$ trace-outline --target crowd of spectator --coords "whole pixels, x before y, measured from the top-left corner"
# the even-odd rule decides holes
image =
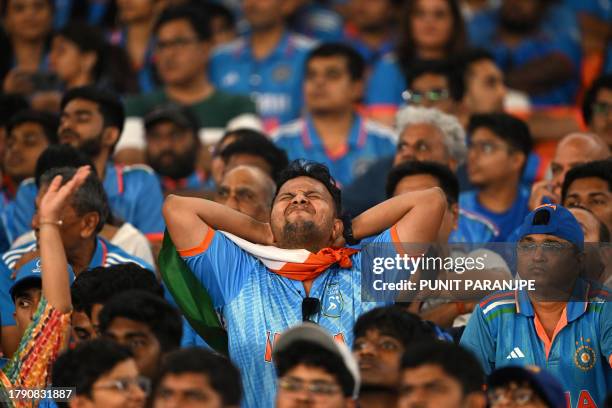
[[[608,0],[0,0],[0,399],[0,406],[61,408],[228,407],[262,408],[501,407],[612,408],[612,262],[612,2]],[[487,291],[471,297],[452,297],[447,291],[394,294],[381,300],[368,295],[370,256],[417,256],[417,249],[455,259],[462,256],[487,258],[483,270],[468,268],[462,279],[537,282],[538,290]],[[411,271],[408,280],[424,282],[453,276],[452,268],[439,266],[433,276],[423,267]],[[19,390],[71,391],[31,398]]]

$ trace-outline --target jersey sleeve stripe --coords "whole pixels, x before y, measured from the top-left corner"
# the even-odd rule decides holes
[[[150,233],[144,234],[147,239],[151,242],[154,243],[158,243],[162,242],[163,238],[163,232],[154,232]]]
[[[499,292],[501,293],[494,294],[485,298],[480,304],[481,309],[485,309],[488,305],[495,302],[499,299],[506,298],[510,299],[510,298],[514,300],[515,296],[513,292]]]
[[[214,236],[215,231],[211,228],[208,228],[208,231],[202,242],[197,246],[189,249],[183,250],[178,250],[179,255],[184,257],[193,256],[197,255],[206,251],[210,245]]]

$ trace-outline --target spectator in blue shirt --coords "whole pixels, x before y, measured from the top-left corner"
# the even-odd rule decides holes
[[[526,366],[533,365],[549,370],[562,384],[568,406],[601,406],[612,383],[612,324],[609,292],[587,282],[581,273],[585,268],[584,236],[579,223],[567,209],[557,204],[547,204],[528,214],[519,229],[517,249],[517,275],[524,279],[533,280],[535,290],[498,291],[484,299],[475,309],[461,339],[461,344],[475,354],[487,374],[501,367],[512,365]]]
[[[153,31],[155,22],[165,6],[165,3],[157,0],[147,0],[143,1],[117,1],[119,28],[109,34],[110,42],[115,45],[119,46],[125,50],[137,77],[139,92],[150,92],[155,88],[157,83],[153,63],[154,39]]]
[[[545,18],[550,7],[549,2],[542,0],[504,0],[498,9],[481,12],[472,19],[469,26],[470,41],[473,45],[487,48],[495,55],[498,65],[504,70],[508,86],[528,93],[532,104],[537,106],[556,105],[570,105],[574,103],[578,87],[581,53],[577,39],[572,36],[572,27],[564,26],[563,31],[551,28],[546,22]]]
[[[560,140],[557,145],[555,152],[550,164],[551,178],[534,183],[531,189],[531,194],[529,202],[530,211],[543,204],[561,203],[561,191],[567,172],[573,168],[582,164],[593,161],[606,159],[610,157],[610,151],[608,147],[601,138],[596,135],[587,133],[571,133]]]
[[[602,138],[608,146],[612,149],[612,72],[602,76],[595,81],[585,95],[582,107],[583,118],[590,130]]]
[[[242,2],[244,14],[250,25],[250,34],[217,49],[211,57],[209,68],[210,79],[218,89],[236,94],[249,94],[256,100],[257,110],[263,119],[265,130],[271,130],[286,122],[294,119],[299,116],[302,105],[302,91],[301,86],[306,54],[314,43],[305,37],[291,33],[286,28],[286,19],[292,10],[291,2],[280,0],[246,0]]]
[[[470,182],[476,186],[476,190],[464,192],[460,195],[459,203],[460,207],[478,214],[492,221],[499,232],[498,240],[505,241],[529,211],[528,206],[529,190],[521,186],[520,179],[528,156],[532,148],[532,140],[528,127],[523,121],[503,113],[472,115],[468,129],[471,136],[468,147],[467,171]]]
[[[356,177],[364,173],[373,162],[380,158],[392,155],[395,151],[396,138],[393,130],[364,118],[355,110],[355,104],[362,96],[365,65],[363,58],[350,46],[338,43],[327,43],[316,48],[307,57],[303,90],[304,88],[306,114],[301,118],[278,129],[273,138],[277,146],[286,150],[290,160],[302,158],[323,163],[330,168],[332,175],[341,185],[346,186]]]
[[[451,58],[464,48],[466,35],[460,8],[457,0],[416,0],[405,2],[405,7],[401,14],[396,50],[382,58],[374,68],[369,80],[366,93],[365,102],[372,118],[392,126],[395,112],[402,103],[401,95],[406,88],[406,78],[414,63],[421,61],[441,60]]]
[[[464,162],[467,153],[465,137],[465,132],[456,118],[450,115],[445,114],[436,109],[410,106],[404,108],[398,112],[396,129],[399,135],[398,145],[395,154],[382,159],[373,164],[369,170],[342,191],[345,195],[344,208],[353,215],[358,214],[385,200],[385,186],[387,174],[391,171],[392,167],[409,160],[426,161],[432,161],[448,166],[454,171]]]
[[[69,144],[78,149],[91,159],[99,177],[103,182],[113,214],[137,228],[153,242],[161,241],[164,224],[161,215],[161,208],[163,197],[159,183],[152,170],[146,166],[130,166],[122,167],[114,165],[110,159],[123,127],[124,117],[123,105],[117,95],[107,90],[95,87],[87,86],[72,89],[65,94],[62,100],[62,112],[58,134],[60,143]],[[37,193],[36,187],[32,180],[26,180],[20,186],[15,201],[15,210],[11,221],[14,227],[14,237],[18,236],[29,230],[34,210],[34,199]]]
[[[402,2],[397,0],[382,0],[378,1],[362,0],[352,0],[347,4],[350,15],[350,21],[344,31],[344,41],[353,47],[361,54],[369,68],[373,67],[383,56],[393,51],[395,47],[396,31],[398,20],[401,10]]]

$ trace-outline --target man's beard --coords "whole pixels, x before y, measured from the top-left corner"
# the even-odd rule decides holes
[[[97,137],[83,140],[81,144],[79,145],[78,150],[85,154],[90,158],[95,158],[99,156],[102,150],[102,143],[101,138],[103,137],[99,134]]]
[[[176,180],[188,177],[195,169],[195,164],[197,159],[198,149],[194,147],[181,154],[177,154],[172,151],[165,151],[154,158],[147,154],[147,163],[160,175]],[[168,156],[171,157],[170,164],[165,164],[163,159]]]
[[[287,222],[283,227],[281,238],[282,239],[278,241],[282,248],[291,249],[306,249],[314,253],[318,252],[324,245],[321,244],[324,240],[322,232],[313,221],[296,221],[294,222]]]

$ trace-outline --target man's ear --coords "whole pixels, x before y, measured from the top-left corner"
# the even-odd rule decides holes
[[[81,222],[81,229],[80,234],[82,238],[88,238],[96,234],[96,228],[100,220],[100,215],[95,212],[89,212],[82,217]]]
[[[516,151],[512,153],[512,166],[515,170],[520,171],[521,167],[522,169],[527,160],[527,156],[521,151]]]
[[[344,225],[342,219],[336,217],[333,222],[332,233],[332,245],[337,247],[344,246],[345,241],[343,236],[344,232]]]
[[[362,99],[365,91],[365,85],[364,80],[360,79],[355,79],[357,80],[353,80],[352,90],[352,94],[353,100],[356,103]]]
[[[120,135],[119,129],[115,127],[108,127],[103,130],[102,137],[102,145],[105,147],[111,148],[111,147],[115,146],[119,139]]]

